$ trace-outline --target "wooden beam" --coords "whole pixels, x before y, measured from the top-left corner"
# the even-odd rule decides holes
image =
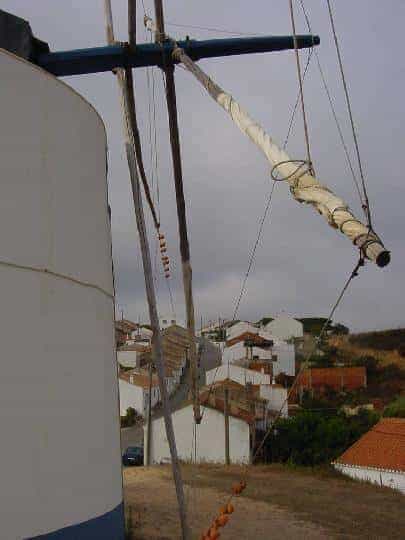
[[[169,124],[170,138],[174,176],[180,245],[180,249],[182,264],[183,284],[186,308],[187,326],[192,342],[189,349],[190,367],[190,382],[195,422],[199,424],[201,420],[201,416],[198,386],[198,377],[197,354],[195,339],[195,321],[192,284],[192,273],[186,215],[186,210],[183,183],[182,165],[178,123],[178,119],[173,64],[164,65],[166,96]],[[164,20],[162,0],[155,0],[156,32],[156,38],[160,43],[164,43],[165,33]]]

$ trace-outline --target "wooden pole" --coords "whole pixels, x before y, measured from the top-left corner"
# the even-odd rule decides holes
[[[226,386],[224,389],[224,411],[225,433],[225,464],[229,466],[230,464],[230,452],[229,429],[229,390]]]
[[[150,466],[151,462],[151,437],[152,415],[152,360],[150,360],[149,369],[149,388],[148,405],[147,428],[147,439],[146,460],[146,466]]]
[[[152,343],[152,352],[154,365],[156,366],[162,402],[164,420],[171,458],[173,475],[177,496],[182,535],[182,540],[190,540],[190,535],[187,519],[183,485],[177,451],[168,395],[165,383],[165,368],[163,358],[162,338],[159,323],[153,276],[152,265],[144,216],[142,199],[135,152],[133,120],[136,116],[130,112],[135,106],[133,94],[129,89],[126,79],[127,72],[119,68],[117,75],[121,92],[121,100],[125,142],[125,146],[128,164],[137,226],[141,250],[145,284],[151,327],[153,332]],[[114,41],[111,6],[110,0],[105,0],[106,28],[107,40]]]
[[[136,44],[136,0],[128,0],[128,26],[129,44],[131,48],[135,48]]]
[[[195,340],[195,322],[192,285],[192,272],[187,226],[182,170],[176,97],[174,77],[174,65],[163,65],[165,76],[166,99],[168,112],[171,148],[173,165],[180,244],[180,250],[182,262],[183,285],[185,298],[187,321],[187,326],[192,342],[190,348],[190,370],[191,386],[195,423],[201,423],[201,416],[198,387],[197,356]],[[163,42],[165,38],[164,16],[162,0],[155,0],[156,31],[156,38],[158,42]]]

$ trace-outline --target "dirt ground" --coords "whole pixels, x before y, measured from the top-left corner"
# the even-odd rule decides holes
[[[265,466],[242,469],[238,467],[192,466],[188,465],[182,468],[190,524],[194,540],[200,538],[229,496],[232,484],[243,476],[247,479],[247,487],[243,495],[233,501],[235,510],[225,528],[221,529],[221,539],[254,539],[259,540],[348,538],[379,539],[405,539],[405,497],[399,493],[353,481],[329,472],[296,470],[278,466]],[[158,466],[149,468],[128,468],[124,470],[125,502],[131,508],[133,527],[133,539],[138,540],[164,540],[180,538],[175,492],[169,467]]]

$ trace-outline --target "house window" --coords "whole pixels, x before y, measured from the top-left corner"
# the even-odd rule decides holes
[[[176,322],[176,320],[172,319],[171,322],[171,324],[175,324]]]
[[[162,324],[167,324],[167,320],[164,319],[162,322],[164,323]]]

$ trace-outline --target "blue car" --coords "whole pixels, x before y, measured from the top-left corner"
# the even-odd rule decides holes
[[[138,466],[143,465],[144,461],[143,447],[128,447],[123,455],[123,465],[128,466],[133,465]]]

